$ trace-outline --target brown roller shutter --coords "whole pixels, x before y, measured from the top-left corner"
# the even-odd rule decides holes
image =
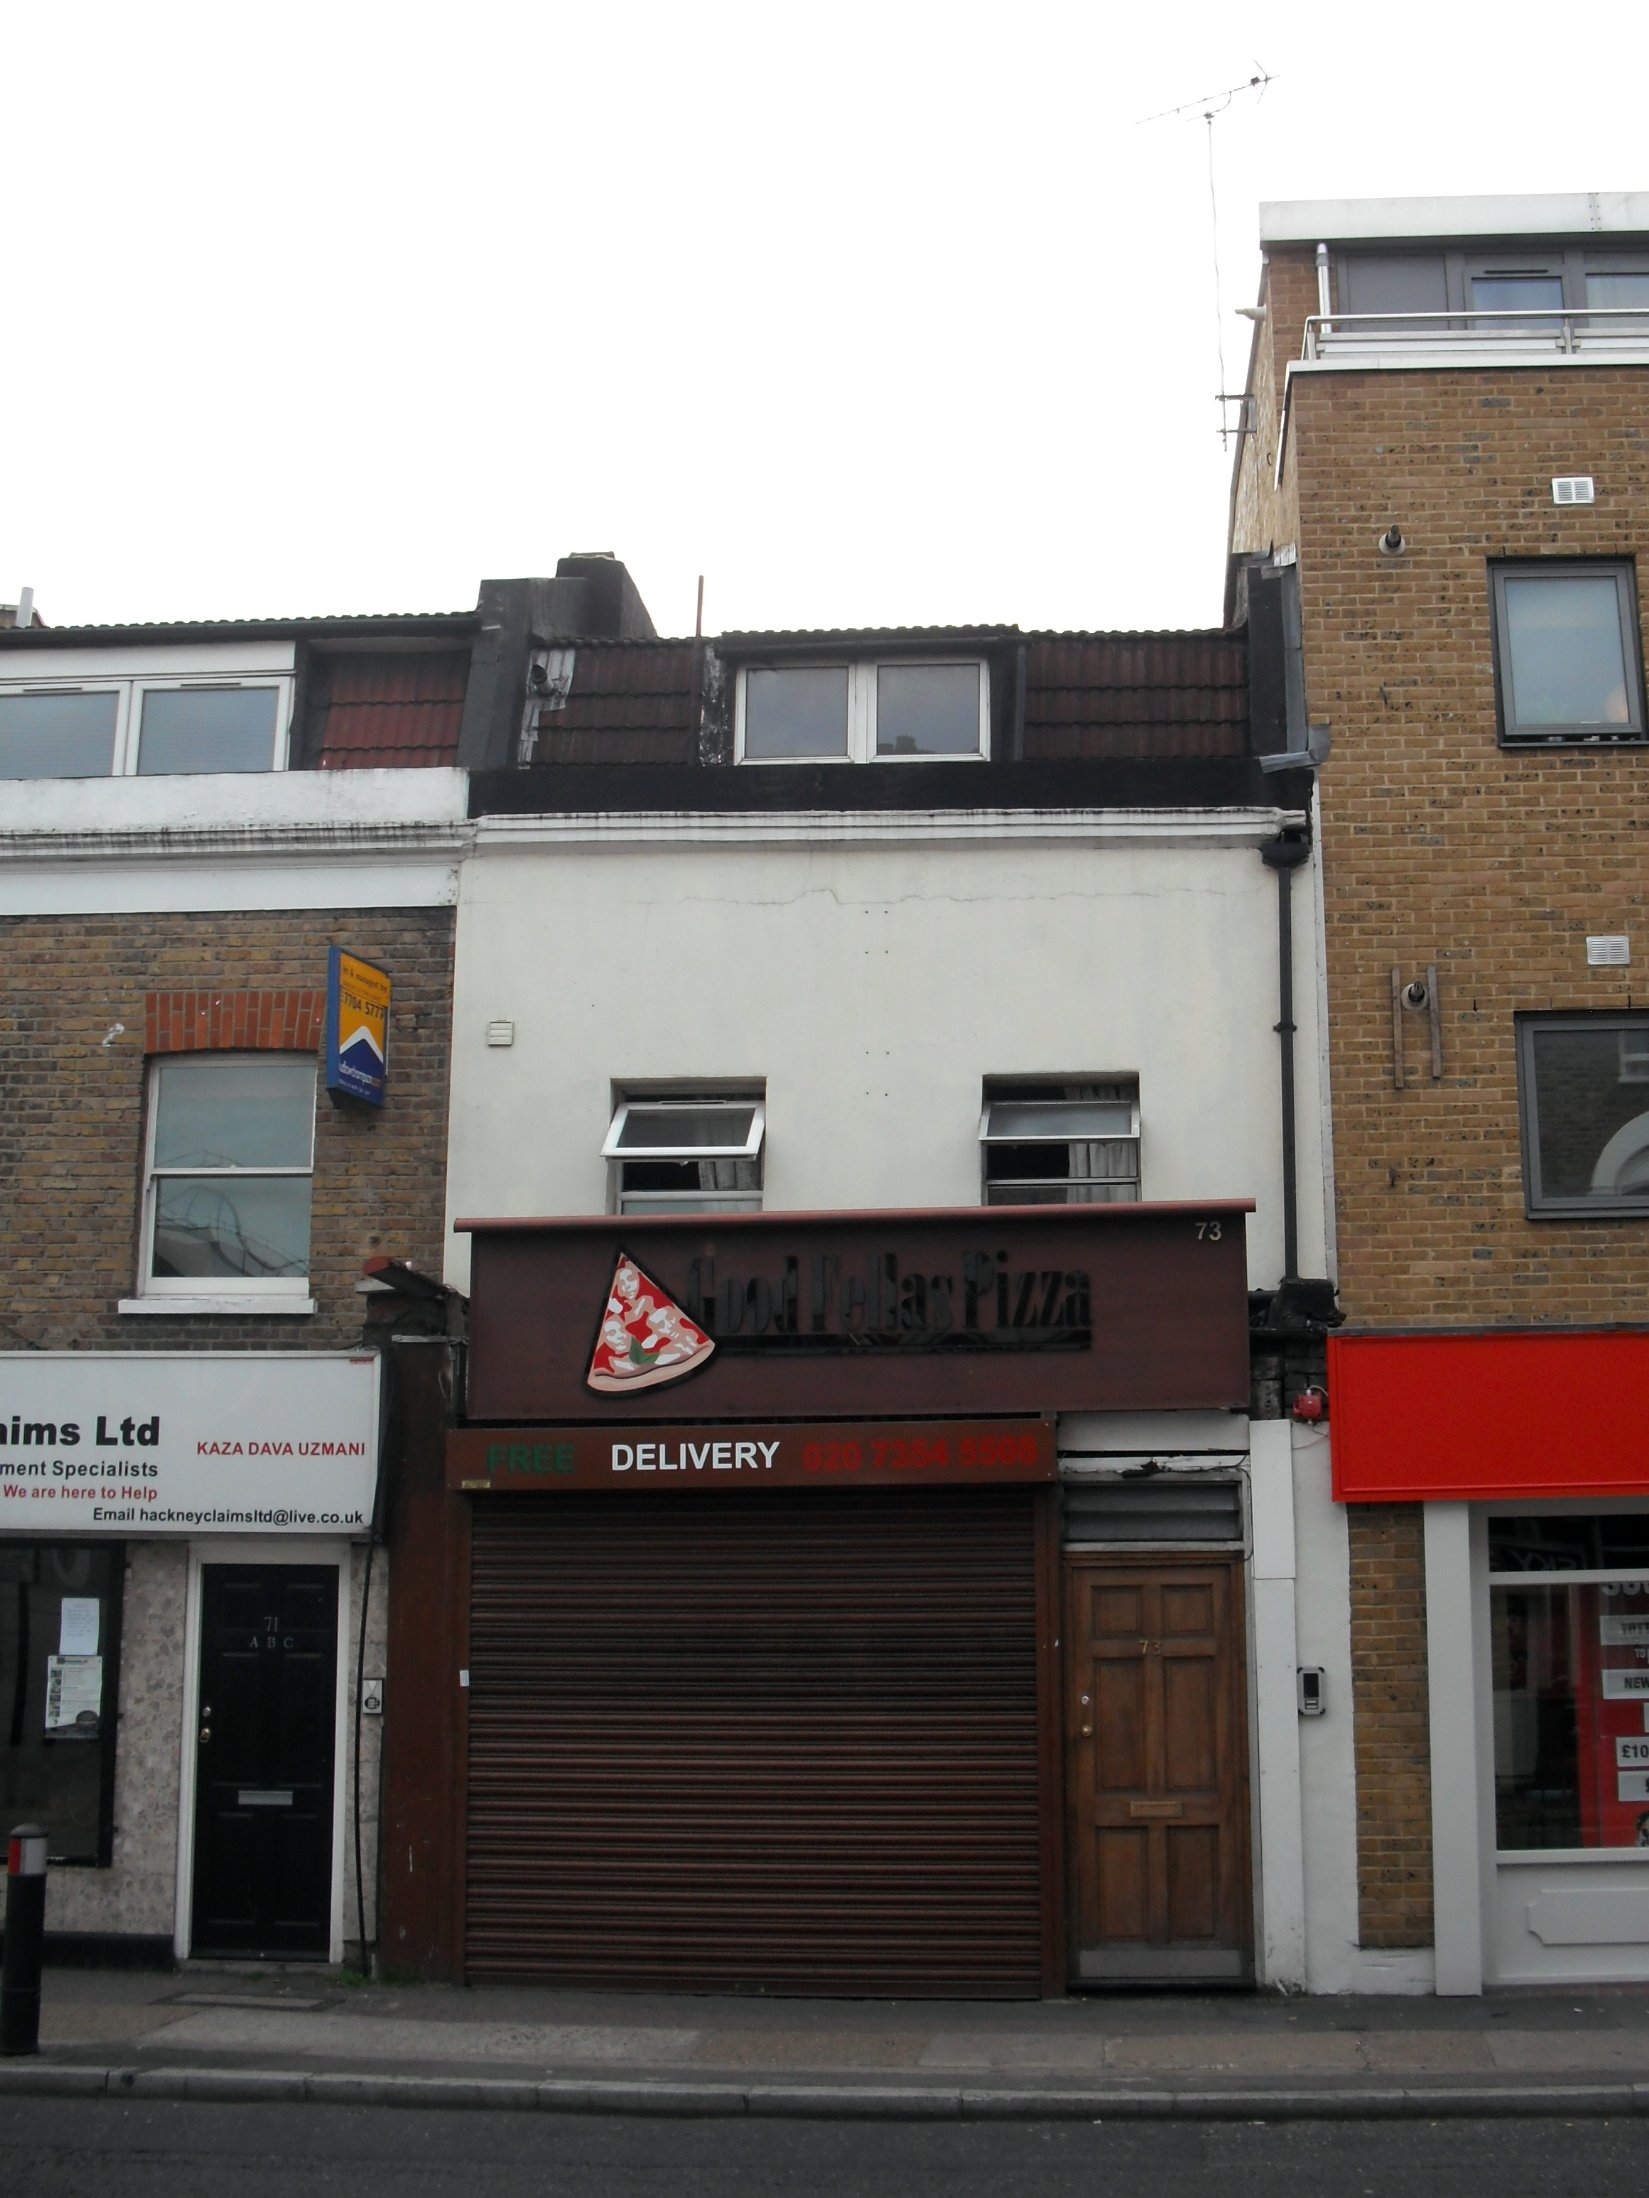
[[[1041,1988],[1035,1550],[1031,1491],[990,1489],[484,1499],[474,1507],[466,1965],[472,1977],[772,1991],[1035,1996]]]

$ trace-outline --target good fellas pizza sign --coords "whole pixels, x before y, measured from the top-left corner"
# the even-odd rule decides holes
[[[1248,1395],[1244,1204],[1124,1206],[839,1215],[702,1216],[591,1221],[458,1223],[473,1236],[469,1418],[504,1422],[637,1420],[1241,1406]]]

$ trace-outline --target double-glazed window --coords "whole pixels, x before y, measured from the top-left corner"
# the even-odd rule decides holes
[[[1140,1129],[1138,1084],[1132,1077],[1097,1080],[1029,1081],[994,1080],[986,1085],[979,1132],[983,1159],[983,1195],[986,1205],[1111,1203],[1135,1200],[1140,1196]]]
[[[617,1101],[602,1150],[612,1172],[613,1210],[624,1215],[759,1211],[762,1201],[762,1154],[765,1125],[763,1094],[759,1092],[622,1094]]]
[[[739,758],[747,762],[854,762],[985,757],[988,753],[988,677],[983,661],[917,662],[864,661],[746,668],[739,677],[737,710]]]
[[[1627,561],[1543,560],[1535,563],[1497,564],[1491,568],[1500,731],[1506,744],[1644,739],[1645,725],[1634,570]]]
[[[1649,1014],[1526,1015],[1518,1020],[1518,1062],[1527,1209],[1532,1216],[1630,1216],[1649,1214]]]
[[[182,1055],[156,1060],[150,1073],[142,1293],[145,1297],[190,1296],[266,1297],[291,1295],[308,1277],[317,1072],[312,1057],[263,1053]]]
[[[0,690],[0,779],[72,778],[195,773],[266,772],[284,767],[292,697],[291,678],[274,676],[266,680],[118,680],[78,684],[7,682]]]
[[[1512,1515],[1489,1519],[1490,1621],[1497,1846],[1504,1851],[1649,1847],[1649,1523],[1642,1516]]]

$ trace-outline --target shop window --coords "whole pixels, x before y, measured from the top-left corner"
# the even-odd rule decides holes
[[[81,683],[9,683],[0,690],[0,779],[266,772],[284,767],[293,687],[289,677],[260,681],[225,680],[159,681],[136,679]]]
[[[1649,1215],[1649,1115],[1643,1085],[1649,1058],[1649,1015],[1524,1016],[1518,1021],[1518,1056],[1526,1204],[1531,1216]]]
[[[315,1063],[311,1058],[276,1054],[175,1055],[152,1063],[150,1080],[142,1293],[146,1298],[213,1296],[247,1301],[250,1310],[302,1288],[308,1272],[315,1108]]]
[[[1499,565],[1491,568],[1500,733],[1505,744],[1643,739],[1644,714],[1634,573],[1628,561],[1543,562]]]
[[[739,758],[748,762],[859,762],[984,757],[988,752],[988,679],[984,662],[863,662],[747,668],[739,676],[737,710]]]
[[[6,1826],[33,1821],[45,1825],[51,1862],[107,1866],[111,1859],[123,1546],[33,1541],[0,1537],[0,1813]]]
[[[1140,1197],[1140,1129],[1138,1084],[1132,1077],[1094,1080],[992,1080],[986,1085],[979,1133],[983,1160],[983,1200],[988,1205],[1126,1202]]]
[[[624,1214],[756,1212],[761,1208],[765,1106],[761,1091],[736,1093],[627,1093],[618,1098],[602,1150],[611,1170],[614,1211]]]
[[[1641,1518],[1501,1518],[1490,1522],[1490,1606],[1497,1844],[1502,1851],[1649,1847],[1649,1523]]]

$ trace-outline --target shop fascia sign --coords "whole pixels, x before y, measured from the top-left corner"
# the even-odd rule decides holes
[[[30,1352],[0,1355],[0,1531],[51,1535],[364,1534],[370,1522],[377,1454],[379,1363],[376,1356],[272,1353],[175,1354]]]
[[[1216,1205],[650,1218],[610,1221],[458,1222],[473,1237],[469,1416],[509,1424],[608,1418],[615,1411],[668,1418],[680,1392],[692,1417],[808,1419],[1243,1404],[1249,1392],[1244,1224],[1246,1204]]]
[[[1053,1422],[1025,1418],[857,1423],[692,1424],[676,1426],[452,1429],[447,1438],[447,1484],[464,1492],[569,1493],[595,1488],[643,1493],[668,1488],[713,1492],[766,1487],[942,1486],[1006,1482],[1050,1482],[1058,1476]]]
[[[1085,1269],[1014,1267],[1005,1251],[963,1250],[953,1270],[933,1272],[929,1262],[914,1267],[894,1250],[782,1256],[775,1271],[748,1274],[726,1259],[702,1255],[688,1260],[683,1298],[675,1298],[625,1251],[617,1258],[585,1384],[592,1390],[613,1395],[684,1378],[717,1352],[858,1355],[868,1352],[929,1353],[962,1348],[971,1352],[1087,1351],[1092,1343],[1090,1280]]]

